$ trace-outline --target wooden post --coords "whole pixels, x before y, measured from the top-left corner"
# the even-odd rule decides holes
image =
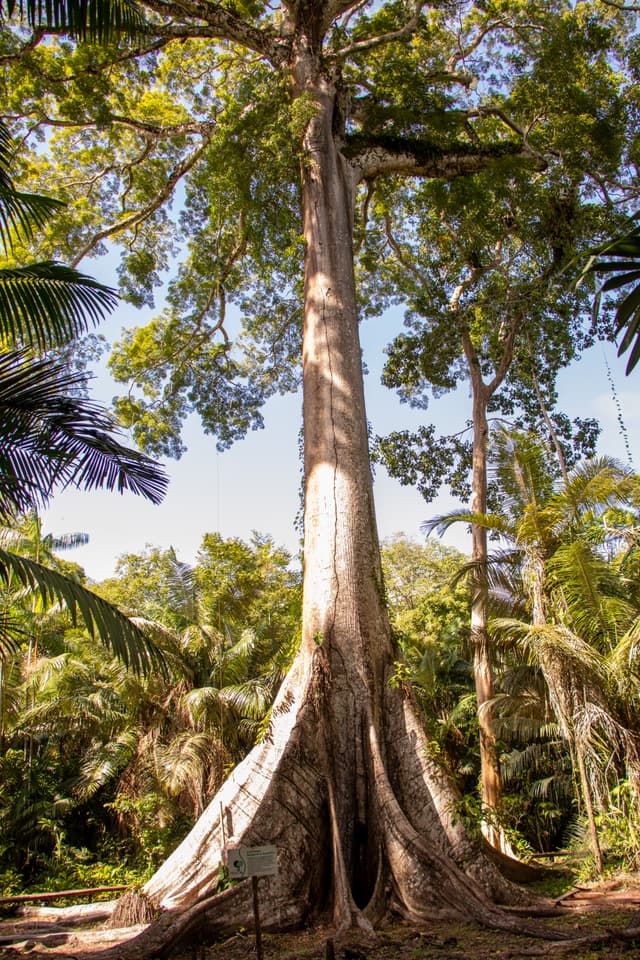
[[[262,937],[259,912],[258,887],[258,876],[252,875],[251,879],[252,885],[253,905],[254,917],[256,954],[257,960],[263,960]]]

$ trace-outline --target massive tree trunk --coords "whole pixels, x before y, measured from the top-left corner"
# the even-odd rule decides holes
[[[339,930],[368,930],[390,905],[412,920],[457,915],[511,930],[520,922],[494,905],[495,901],[515,901],[520,897],[455,820],[456,796],[444,771],[433,761],[407,692],[393,683],[394,654],[386,611],[375,520],[353,270],[352,225],[357,176],[334,142],[333,124],[336,93],[330,79],[317,69],[312,54],[301,50],[294,77],[298,90],[311,95],[317,111],[306,132],[302,168],[304,233],[306,242],[304,343],[305,547],[303,634],[300,650],[275,704],[268,736],[236,769],[187,838],[147,884],[144,891],[154,904],[165,909],[189,907],[201,898],[197,921],[211,932],[251,923],[251,893],[246,883],[208,900],[216,889],[224,841],[278,846],[279,874],[261,883],[261,915],[266,928],[283,929],[327,912]]]
[[[208,934],[252,924],[251,885],[245,882],[217,894],[224,843],[273,844],[278,848],[279,873],[260,882],[260,916],[266,929],[284,929],[323,915],[331,918],[337,930],[371,933],[373,924],[390,906],[409,919],[461,916],[504,929],[523,929],[520,921],[494,904],[519,902],[522,894],[503,878],[456,818],[456,795],[446,774],[429,755],[429,746],[415,714],[409,692],[394,683],[394,653],[386,611],[374,511],[353,267],[352,231],[355,194],[366,163],[344,157],[333,78],[322,68],[319,50],[323,4],[301,4],[311,22],[296,35],[290,67],[295,97],[303,95],[315,106],[302,143],[301,175],[305,248],[305,314],[303,344],[305,509],[303,634],[300,650],[276,700],[267,736],[234,771],[186,839],[144,887],[146,897],[165,913],[142,934],[117,949],[120,960],[157,953],[195,928]],[[430,175],[456,176],[491,162],[491,157],[474,158],[464,151],[444,158],[428,156]],[[415,159],[394,155],[385,168],[383,152],[375,147],[368,156],[368,174],[420,165]]]

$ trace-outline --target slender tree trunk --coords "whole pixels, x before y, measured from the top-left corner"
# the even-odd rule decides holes
[[[576,753],[585,808],[597,874],[602,874],[603,868],[603,861],[597,828],[591,786],[589,779],[584,757],[584,752],[581,744],[576,742]]]
[[[487,569],[488,549],[486,528],[478,524],[472,524],[472,558],[475,568],[472,584],[471,640],[478,715],[481,774],[481,800],[488,817],[482,824],[483,834],[492,846],[507,853],[503,834],[495,820],[502,803],[502,789],[496,741],[489,704],[495,694],[491,644],[488,628],[488,596]],[[487,403],[484,386],[472,377],[473,403],[473,452],[471,509],[473,513],[487,514],[487,467],[488,425],[486,411]]]
[[[598,874],[602,872],[603,862],[596,821],[591,785],[586,767],[583,748],[575,734],[575,715],[582,705],[585,693],[576,688],[575,679],[563,677],[564,670],[562,664],[554,654],[550,645],[545,644],[541,656],[541,664],[554,709],[562,728],[565,737],[572,747],[577,761],[581,788],[595,863]],[[528,561],[532,599],[533,625],[539,627],[547,624],[547,606],[545,596],[545,568],[543,556],[530,549]]]

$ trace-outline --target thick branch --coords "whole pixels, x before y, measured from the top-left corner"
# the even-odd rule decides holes
[[[112,114],[109,118],[112,123],[130,128],[151,137],[155,140],[160,140],[189,135],[197,135],[209,138],[215,127],[214,121],[191,121],[162,126],[133,118]],[[99,126],[103,127],[105,123],[104,118],[100,121],[86,121],[66,120],[50,117],[40,112],[38,123],[51,127],[89,129]]]
[[[515,341],[525,315],[520,310],[509,327],[509,331],[505,340],[501,357],[498,367],[493,378],[486,387],[488,397],[492,396],[503,381],[511,365],[515,346]]]
[[[464,60],[470,56],[481,44],[487,35],[496,30],[509,25],[506,17],[489,23],[480,29],[474,38],[465,46],[460,45],[459,50],[448,59],[448,67],[453,71],[459,62]]]
[[[336,57],[340,59],[344,59],[353,54],[379,47],[404,38],[411,35],[417,28],[421,11],[426,4],[423,0],[418,0],[415,5],[414,13],[410,19],[402,26],[395,30],[369,38],[365,40],[355,42],[336,51]]]
[[[167,38],[202,37],[227,40],[259,54],[274,64],[281,64],[289,55],[290,43],[288,39],[276,35],[271,29],[255,27],[221,4],[208,2],[204,0],[145,0],[145,6],[172,22],[150,26],[155,35]],[[193,20],[202,22],[198,27]]]
[[[53,76],[45,72],[41,75],[55,84],[67,84],[89,76],[97,75],[102,72],[111,70],[114,66],[136,60],[147,55],[161,51],[170,41],[165,38],[153,40],[148,45],[125,49],[120,55],[111,57],[103,62],[92,64],[83,70],[61,76]],[[1,61],[16,58],[12,57],[0,58]],[[42,30],[42,36],[46,32]]]
[[[369,179],[388,174],[395,174],[443,179],[450,179],[480,171],[489,167],[502,157],[531,158],[531,152],[520,144],[504,142],[484,148],[462,143],[445,149],[425,141],[413,141],[401,138],[366,138],[352,135],[348,140],[343,152],[355,170],[358,180]]]

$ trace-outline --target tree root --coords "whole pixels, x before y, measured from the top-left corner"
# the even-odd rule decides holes
[[[519,949],[515,951],[502,952],[501,956],[505,958],[513,958],[525,956],[529,957],[545,957],[551,954],[555,955],[572,954],[583,948],[599,947],[609,944],[617,944],[624,950],[631,948],[635,941],[640,941],[640,927],[635,926],[617,930],[608,930],[596,934],[555,942],[546,942],[544,948]]]
[[[454,816],[455,794],[445,772],[435,763],[410,702],[380,676],[377,700],[364,668],[343,674],[332,668],[323,646],[315,645],[313,652],[297,660],[274,705],[270,734],[235,770],[192,831],[139,894],[128,894],[112,923],[148,918],[149,903],[158,911],[150,924],[123,942],[98,950],[75,937],[82,960],[144,960],[149,957],[169,957],[179,944],[254,926],[251,883],[243,882],[219,892],[220,864],[225,844],[273,844],[278,849],[278,875],[260,880],[260,918],[264,931],[281,931],[302,926],[309,920],[330,917],[337,937],[371,941],[374,925],[390,907],[412,922],[461,918],[507,932],[560,940],[570,935],[529,924],[497,905],[497,901],[527,908],[537,905],[503,877]]]
[[[129,890],[118,901],[106,925],[111,928],[117,928],[150,923],[158,916],[158,909],[142,891],[134,890]]]

